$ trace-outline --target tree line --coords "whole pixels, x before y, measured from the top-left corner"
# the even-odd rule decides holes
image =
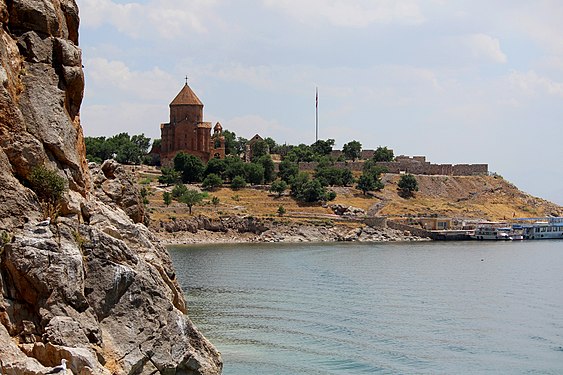
[[[270,184],[270,191],[280,195],[288,190],[295,199],[305,202],[329,201],[336,197],[335,193],[328,188],[332,186],[355,186],[365,194],[370,191],[378,191],[384,187],[380,176],[388,170],[376,163],[394,160],[394,152],[386,147],[378,147],[371,158],[364,161],[362,174],[357,180],[350,169],[336,166],[336,162],[350,160],[355,161],[361,157],[362,144],[354,139],[344,145],[340,156],[334,158],[332,154],[335,139],[319,140],[309,145],[280,145],[271,138],[256,141],[252,146],[252,158],[249,164],[242,160],[248,140],[226,129],[223,133],[225,140],[226,158],[222,159],[212,159],[207,163],[203,163],[198,157],[182,152],[178,153],[173,160],[173,165],[162,167],[159,182],[168,185],[174,185],[182,183],[201,183],[204,189],[211,190],[226,184],[237,190],[248,185]],[[112,158],[123,164],[158,164],[154,157],[148,155],[151,140],[143,134],[130,136],[125,132],[109,138],[101,137],[89,137],[85,138],[88,159],[97,162]],[[299,170],[299,162],[317,162],[313,175]],[[278,154],[281,158],[277,172],[270,154]],[[157,138],[153,143],[153,147],[161,142]]]

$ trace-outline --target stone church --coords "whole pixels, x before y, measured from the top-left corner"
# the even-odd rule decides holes
[[[161,141],[160,156],[162,165],[170,165],[177,153],[183,152],[199,157],[203,162],[207,162],[212,158],[225,158],[225,139],[222,133],[222,126],[218,122],[213,128],[213,134],[211,134],[212,127],[211,122],[203,122],[203,104],[186,82],[186,83],[170,104],[170,118],[169,123],[160,124],[161,132]]]

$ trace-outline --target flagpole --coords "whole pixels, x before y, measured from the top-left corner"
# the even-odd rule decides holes
[[[316,131],[315,132],[315,141],[318,141],[318,87],[316,87],[316,110],[315,127]]]

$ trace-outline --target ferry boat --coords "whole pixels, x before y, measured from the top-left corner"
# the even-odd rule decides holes
[[[476,228],[473,234],[469,235],[472,239],[481,240],[513,240],[512,233],[512,229],[509,227],[479,226],[481,227]]]
[[[524,238],[533,240],[540,239],[563,239],[563,218],[559,217],[549,218],[545,221],[538,221],[534,223],[526,225],[523,225],[524,234]]]

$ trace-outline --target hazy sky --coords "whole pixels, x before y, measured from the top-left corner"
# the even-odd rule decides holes
[[[490,168],[527,192],[563,204],[563,2],[559,0],[453,1],[437,0],[140,0],[135,2],[104,0],[78,0],[81,19],[80,45],[82,49],[86,78],[85,97],[82,108],[82,122],[86,136],[110,135],[126,132],[160,138],[159,124],[168,121],[168,105],[182,87],[186,74],[190,85],[205,105],[205,121],[220,121],[224,127],[247,139],[258,133],[284,144],[312,143],[315,139],[315,86],[319,89],[319,138],[335,138],[337,147],[356,139],[367,149],[382,145],[394,149],[395,154],[424,155],[435,163],[488,163]]]

